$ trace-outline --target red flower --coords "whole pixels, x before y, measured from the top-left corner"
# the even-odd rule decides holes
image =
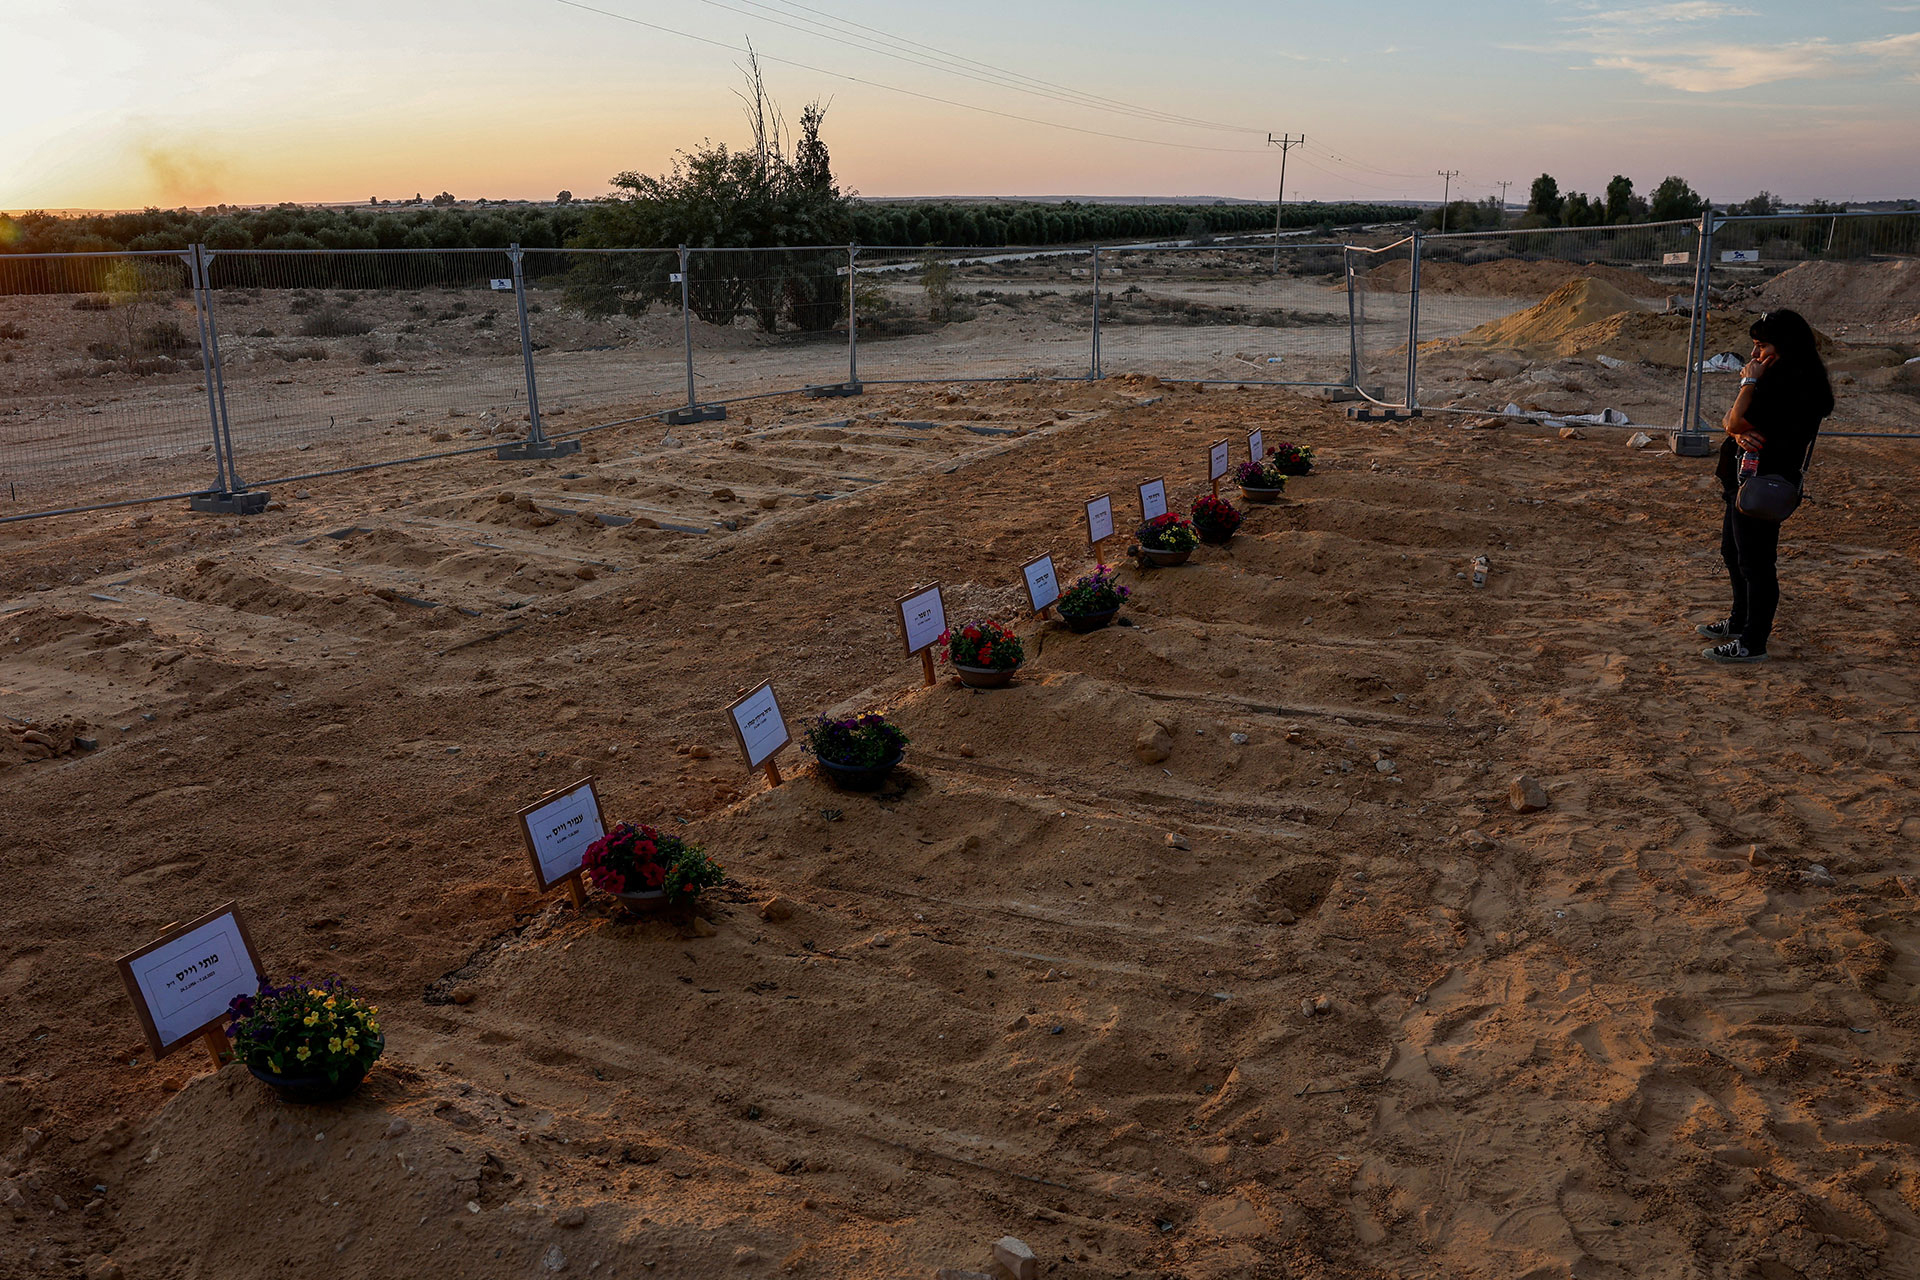
[[[613,893],[620,893],[625,891],[625,878],[617,873],[607,873],[597,881],[599,887]]]
[[[986,666],[991,664],[992,648],[991,643],[982,646],[976,653],[977,665]]]
[[[658,863],[648,862],[637,868],[641,882],[648,890],[656,890],[662,887],[665,877],[665,870]]]

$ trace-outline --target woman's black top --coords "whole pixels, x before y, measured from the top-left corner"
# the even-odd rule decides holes
[[[1776,363],[1762,373],[1744,418],[1764,440],[1759,463],[1759,474],[1780,475],[1798,484],[1802,478],[1802,465],[1822,418],[1831,412],[1830,396],[1815,379]],[[1738,488],[1739,444],[1729,435],[1722,445],[1716,473],[1729,498]]]

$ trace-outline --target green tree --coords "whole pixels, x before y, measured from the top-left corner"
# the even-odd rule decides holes
[[[734,152],[720,142],[678,154],[670,171],[660,176],[625,171],[612,179],[615,194],[591,206],[573,243],[582,248],[647,248],[770,249],[845,243],[849,238],[851,197],[833,181],[827,148],[818,135],[825,111],[815,102],[802,114],[800,138],[791,156],[784,152],[777,130],[758,131],[755,150]],[[810,329],[830,328],[841,305],[834,269],[844,258],[830,253],[749,254],[691,273],[690,306],[707,322],[724,326],[748,310],[765,330],[776,328],[783,306],[797,326]],[[641,257],[586,257],[569,277],[569,297],[590,314],[643,313],[650,302],[678,302],[679,286],[669,278],[679,265],[666,255]]]
[[[1605,220],[1609,223],[1620,223],[1634,220],[1632,205],[1635,199],[1632,181],[1624,175],[1616,174],[1609,182],[1605,190]]]
[[[1778,214],[1784,204],[1780,198],[1763,189],[1753,197],[1728,207],[1727,213],[1734,216],[1755,216],[1770,217]]]
[[[1557,181],[1551,175],[1544,173],[1531,184],[1527,213],[1546,220],[1546,225],[1558,224],[1564,203]]]
[[[1655,189],[1650,198],[1650,217],[1654,222],[1699,218],[1705,207],[1705,202],[1682,177],[1668,176]]]

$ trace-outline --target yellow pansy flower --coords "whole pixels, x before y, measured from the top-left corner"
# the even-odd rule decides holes
[[[310,1050],[305,1046],[301,1046],[297,1051],[296,1055],[299,1060],[304,1061],[310,1056]]]
[[[304,1025],[311,1027],[317,1024],[319,1015],[316,1013],[310,1013],[304,1020]]]
[[[366,1021],[366,1027],[368,1031],[377,1034],[379,1031],[379,1026],[377,1022],[370,1019]]]
[[[345,1048],[348,1053],[352,1053],[357,1052],[358,1046],[357,1042],[350,1038],[345,1043]]]
[[[337,1037],[329,1039],[328,1046],[330,1052],[337,1053],[341,1051],[341,1040]]]

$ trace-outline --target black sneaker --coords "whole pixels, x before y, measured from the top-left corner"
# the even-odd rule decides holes
[[[1715,662],[1731,664],[1741,664],[1762,662],[1768,659],[1766,652],[1754,653],[1747,650],[1741,640],[1735,638],[1721,644],[1701,651],[1703,657]]]
[[[1699,634],[1708,638],[1720,641],[1735,638],[1740,632],[1731,626],[1731,619],[1718,621],[1699,625],[1695,628]]]

